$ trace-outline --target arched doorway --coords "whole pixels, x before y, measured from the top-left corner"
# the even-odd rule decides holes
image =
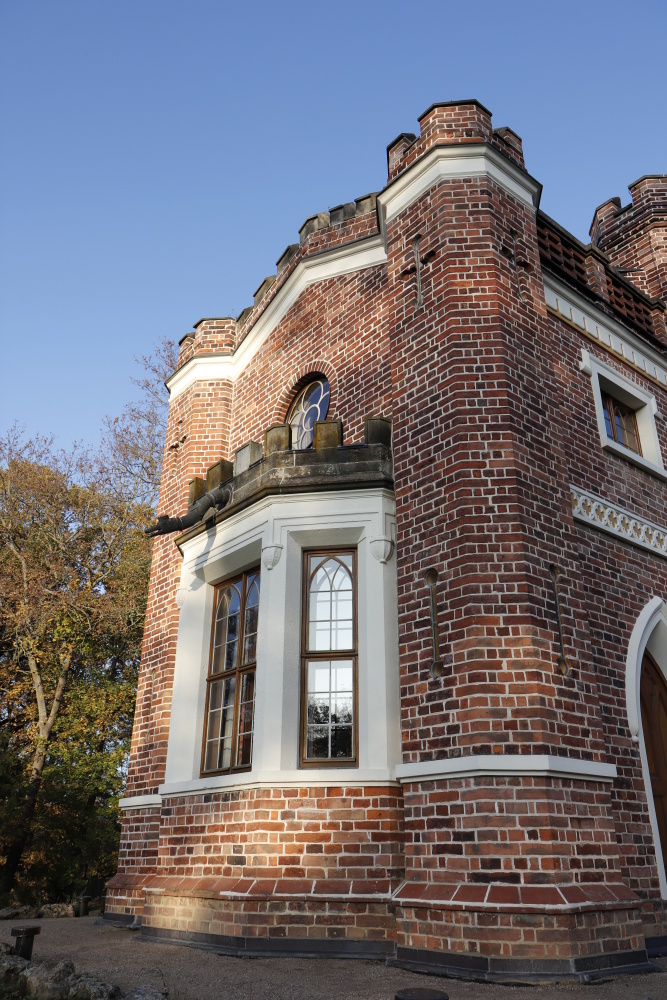
[[[645,652],[642,661],[640,692],[641,717],[647,761],[663,860],[667,868],[667,683],[660,669],[649,652]]]
[[[667,682],[667,602],[655,595],[647,603],[640,613],[630,635],[626,664],[626,704],[631,738],[638,746],[656,857],[661,896],[667,901],[667,829],[663,780],[667,777],[665,765],[667,759],[665,722],[664,715],[660,724],[654,721],[665,709],[665,686]]]

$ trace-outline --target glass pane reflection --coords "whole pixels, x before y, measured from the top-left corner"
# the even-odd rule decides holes
[[[353,600],[352,557],[349,553],[334,557],[309,556],[309,572],[310,588],[308,609],[309,613],[308,648],[314,651],[340,650],[353,648]]]
[[[292,405],[288,419],[292,429],[292,448],[296,450],[304,450],[312,445],[315,421],[326,420],[330,398],[330,387],[328,381],[322,377],[309,382],[297,396]]]
[[[352,730],[353,724],[353,665],[351,660],[341,661],[309,661],[307,665],[307,725],[306,756],[310,759],[340,757],[352,758],[353,752]]]
[[[235,669],[237,660],[239,627],[240,623],[241,595],[236,585],[230,585],[219,593],[211,667],[211,673],[215,674],[227,670]]]

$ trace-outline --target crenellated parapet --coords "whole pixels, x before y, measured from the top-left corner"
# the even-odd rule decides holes
[[[597,208],[594,224],[591,229],[592,243],[585,245],[543,213],[538,212],[537,227],[540,255],[543,268],[576,287],[594,301],[602,311],[624,323],[651,342],[667,347],[667,331],[665,323],[667,308],[667,301],[649,296],[647,283],[637,280],[640,272],[618,266],[616,253],[609,254],[599,246],[607,247],[615,226],[614,220],[628,211],[620,209],[620,199],[613,199]]]
[[[194,333],[187,333],[179,342],[180,349],[178,363],[179,367],[196,355],[229,353],[234,350],[236,338],[236,321],[231,317],[222,317],[220,318],[203,318],[194,324]]]
[[[629,186],[632,202],[624,207],[618,197],[608,199],[595,210],[590,232],[592,244],[606,254],[612,264],[635,285],[649,297],[660,299],[667,305],[667,174],[643,176]]]
[[[392,182],[432,148],[441,145],[458,145],[488,143],[501,152],[517,166],[525,170],[521,138],[507,126],[494,130],[491,124],[491,112],[475,99],[469,101],[436,103],[432,105],[419,117],[420,131],[419,137],[412,133],[401,133],[387,146],[388,182]]]
[[[342,422],[338,420],[319,421],[314,424],[313,449],[298,450],[292,446],[290,424],[275,424],[265,430],[264,447],[259,442],[249,441],[235,451],[234,462],[219,461],[207,470],[206,478],[196,478],[190,482],[188,514],[195,513],[197,518],[177,540],[178,545],[234,515],[265,496],[347,489],[393,488],[393,476],[391,442],[392,419],[380,416],[364,418],[364,444],[344,445]],[[175,518],[169,531],[179,530],[177,521],[188,519],[187,513],[182,519]],[[202,503],[203,497],[211,497],[210,503]]]

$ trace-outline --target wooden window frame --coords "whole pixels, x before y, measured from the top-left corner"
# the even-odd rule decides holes
[[[259,579],[259,598],[261,606],[261,577],[260,566],[259,565],[228,578],[215,586],[214,593],[208,668],[206,682],[206,694],[200,770],[200,777],[246,772],[252,770],[252,757],[249,765],[235,766],[233,762],[238,752],[238,733],[242,679],[245,674],[256,673],[257,660],[243,665],[242,661],[245,636],[245,620],[247,589],[247,579],[255,573]],[[232,676],[236,679],[235,685],[232,736],[231,761],[229,768],[205,770],[205,762],[209,715],[209,707],[210,693],[213,682]],[[218,595],[226,586],[240,583],[241,593],[240,626],[235,670],[223,670],[215,674],[211,673],[213,658],[215,631],[218,606]],[[253,735],[255,722],[253,705]]]
[[[358,768],[359,749],[358,720],[358,593],[357,547],[348,547],[304,549],[302,555],[302,612],[300,685],[301,689],[300,712],[299,766],[304,769],[321,768]],[[327,661],[344,660],[352,660],[353,678],[353,735],[352,742],[353,756],[349,758],[310,758],[306,757],[308,710],[307,701],[308,687],[307,666],[309,661],[318,660]],[[309,603],[309,582],[308,563],[311,556],[326,557],[331,556],[335,558],[343,554],[352,556],[353,612],[353,649],[346,650],[308,651]]]
[[[287,414],[285,419],[290,428],[290,432],[292,443],[291,447],[295,450],[305,450],[312,449],[314,445],[314,425],[313,425],[310,443],[299,448],[296,438],[296,429],[292,422],[294,418],[297,405],[304,396],[309,388],[316,382],[326,383],[328,395],[327,403],[324,412],[320,412],[318,403],[318,420],[325,420],[331,407],[331,385],[326,375],[318,372],[310,372],[306,381],[301,383],[301,387],[297,389],[288,408]]]
[[[629,451],[642,457],[642,452],[641,439],[638,427],[635,410],[630,406],[613,396],[613,394],[601,388],[601,396],[603,408],[608,417],[612,432],[611,437],[607,431],[607,436],[618,445],[625,448]],[[615,411],[618,411],[621,416],[625,419],[630,418],[634,431],[637,444],[637,449],[633,448],[624,442],[619,440],[615,417]]]

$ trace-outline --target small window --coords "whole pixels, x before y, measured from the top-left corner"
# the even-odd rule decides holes
[[[304,450],[313,444],[314,425],[316,421],[325,420],[328,412],[330,397],[330,388],[328,380],[323,376],[318,375],[311,380],[297,395],[292,404],[288,416],[288,421],[292,430],[292,447],[296,450]]]
[[[642,454],[635,412],[631,407],[623,403],[607,393],[602,392],[605,424],[607,435],[611,440],[629,449],[639,455]]]
[[[616,455],[661,479],[667,480],[667,474],[664,467],[656,424],[658,412],[655,396],[616,369],[582,349],[581,370],[590,377],[597,425],[602,448],[608,453]]]
[[[357,635],[356,608],[356,550],[308,552],[304,554],[304,566],[302,650],[302,711],[301,766],[354,765],[357,759]]]
[[[207,684],[206,719],[202,755],[202,774],[248,770],[252,764],[256,655],[260,584],[259,567],[217,587],[215,593],[215,609]]]

